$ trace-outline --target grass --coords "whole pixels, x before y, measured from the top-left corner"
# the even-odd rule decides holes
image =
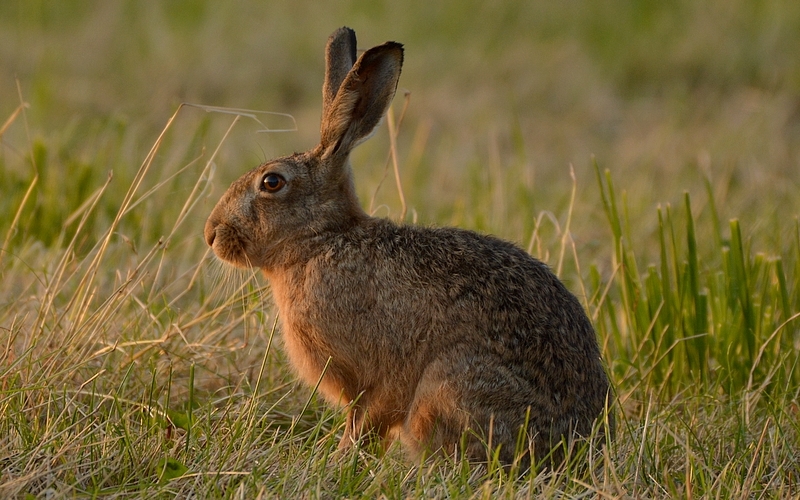
[[[187,496],[206,498],[309,497],[637,497],[793,498],[800,492],[800,344],[798,118],[800,10],[793,1],[749,2],[563,4],[520,2],[489,8],[478,2],[344,3],[340,5],[171,2],[169,8],[137,2],[5,2],[0,8],[0,210],[0,427],[0,496],[13,498]],[[593,320],[616,391],[618,439],[600,455],[577,449],[567,471],[514,477],[493,466],[477,467],[437,460],[408,465],[396,451],[361,449],[340,457],[334,453],[344,418],[296,382],[281,350],[268,288],[260,277],[233,273],[212,259],[202,240],[202,223],[228,182],[265,158],[307,147],[316,140],[322,45],[330,30],[345,23],[356,28],[362,46],[393,38],[406,43],[407,60],[394,113],[398,142],[390,141],[387,126],[357,150],[353,161],[362,202],[381,215],[433,224],[454,224],[511,238],[551,265],[582,300]],[[258,113],[258,120],[178,105],[182,102],[293,113],[295,119]],[[261,128],[293,128],[296,132],[255,135]]]

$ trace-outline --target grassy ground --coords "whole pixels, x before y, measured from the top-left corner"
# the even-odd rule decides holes
[[[185,496],[237,498],[274,497],[640,497],[791,498],[800,494],[800,318],[800,176],[800,3],[788,1],[622,2],[423,2],[331,2],[6,2],[0,3],[0,214],[0,483],[0,496],[19,498]],[[296,383],[279,346],[268,289],[262,278],[232,273],[211,258],[201,238],[203,220],[230,181],[265,158],[312,146],[317,137],[323,44],[330,31],[345,23],[356,29],[362,48],[393,38],[406,44],[406,64],[393,111],[396,122],[407,104],[396,149],[409,222],[459,225],[512,239],[551,265],[582,300],[593,319],[616,391],[618,439],[600,456],[577,450],[568,471],[509,478],[501,470],[438,461],[407,465],[396,451],[359,450],[343,457],[332,454],[344,418]],[[388,161],[390,143],[385,126],[353,158],[361,201],[378,214],[398,218],[404,209]],[[179,107],[179,102],[290,113],[294,119],[258,112],[257,120],[195,107]],[[258,131],[295,128],[293,133]]]

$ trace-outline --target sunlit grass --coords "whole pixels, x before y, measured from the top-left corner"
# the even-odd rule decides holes
[[[138,209],[147,210],[144,198],[159,195],[169,183],[161,182],[140,193],[161,143],[157,141],[121,202],[118,213],[90,251],[76,255],[74,244],[87,226],[79,223],[63,249],[21,243],[19,252],[5,255],[4,296],[17,292],[21,299],[7,302],[1,313],[7,340],[2,373],[3,489],[8,494],[55,492],[71,494],[127,495],[147,491],[208,496],[297,495],[484,496],[579,494],[584,491],[666,497],[722,491],[731,497],[772,491],[779,496],[790,493],[798,480],[794,463],[799,441],[797,394],[796,281],[788,280],[781,260],[745,252],[738,221],[732,221],[730,236],[705,241],[724,256],[711,268],[698,257],[696,231],[709,232],[690,214],[691,202],[687,194],[682,216],[670,207],[649,214],[658,221],[662,260],[642,273],[627,240],[626,207],[612,186],[611,175],[598,169],[598,180],[608,219],[612,272],[602,274],[595,265],[582,265],[563,214],[554,218],[555,235],[544,242],[536,231],[530,244],[567,276],[588,274],[588,282],[571,284],[583,296],[596,325],[617,391],[615,397],[621,416],[617,441],[597,458],[578,450],[567,472],[508,478],[503,471],[435,461],[415,467],[393,451],[386,455],[362,449],[344,457],[333,454],[343,415],[324,407],[307,390],[297,387],[275,340],[274,315],[256,278],[227,271],[190,243],[199,236],[170,233],[151,247],[135,250],[112,230]],[[195,189],[166,227],[176,227],[197,209],[196,201],[210,180],[206,158],[173,168],[182,179],[195,179]],[[84,209],[83,222],[99,204],[92,203]],[[786,258],[794,268],[797,249]],[[581,467],[588,460],[596,461],[598,468]],[[106,183],[92,200],[105,196]],[[184,259],[186,250],[202,259]]]

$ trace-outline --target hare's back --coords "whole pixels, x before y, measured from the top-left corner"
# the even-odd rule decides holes
[[[462,229],[397,225],[387,220],[374,220],[361,246],[362,251],[369,254],[370,267],[387,289],[425,299],[415,307],[436,311],[468,321],[486,335],[519,345],[535,348],[543,342],[553,345],[580,347],[597,351],[594,331],[579,301],[552,272],[546,264],[534,258],[512,243],[493,237]],[[397,304],[405,304],[398,298]]]

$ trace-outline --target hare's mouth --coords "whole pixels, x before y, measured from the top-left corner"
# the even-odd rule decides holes
[[[241,237],[235,229],[224,224],[219,224],[210,231],[206,231],[206,241],[218,258],[237,267],[244,268],[252,267],[253,265],[245,250],[246,243]]]

